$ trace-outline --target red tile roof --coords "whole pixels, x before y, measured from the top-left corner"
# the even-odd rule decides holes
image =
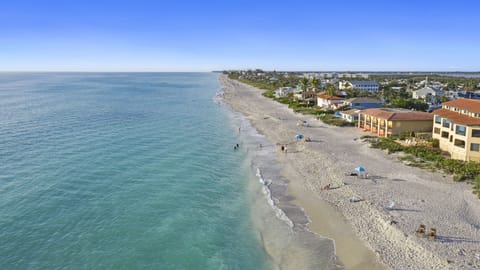
[[[447,105],[459,108],[468,110],[468,111],[476,113],[480,113],[480,100],[469,99],[461,98],[462,99],[458,99],[442,103],[442,105]]]
[[[365,109],[360,112],[361,114],[365,114],[379,118],[387,120],[408,121],[433,121],[433,114],[424,112],[413,111],[405,110],[392,109],[380,108],[373,108],[371,109]]]
[[[433,112],[434,115],[440,115],[441,117],[449,119],[452,123],[470,126],[475,126],[480,125],[480,118],[477,118],[466,115],[456,112],[445,109],[438,109]]]

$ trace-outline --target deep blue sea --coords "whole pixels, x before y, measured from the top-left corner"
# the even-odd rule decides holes
[[[0,269],[281,269],[283,263],[303,265],[308,252],[301,248],[291,251],[296,245],[295,231],[273,207],[264,184],[255,175],[259,162],[272,160],[272,150],[245,120],[215,99],[221,89],[217,74],[211,73],[0,73]],[[253,150],[261,142],[266,146],[261,150]],[[240,143],[239,150],[232,150],[235,143]],[[273,170],[273,163],[267,166]]]

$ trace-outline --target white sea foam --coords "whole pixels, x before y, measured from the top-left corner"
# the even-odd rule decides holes
[[[287,193],[287,180],[280,174],[282,169],[275,160],[275,146],[268,142],[263,135],[258,132],[242,114],[232,112],[232,129],[236,130],[240,127],[241,132],[237,133],[242,152],[246,154],[246,160],[254,181],[248,183],[252,198],[252,221],[257,231],[266,253],[270,256],[274,268],[279,269],[333,269],[337,267],[337,262],[335,258],[335,246],[331,239],[323,237],[308,230],[307,226],[310,221],[302,208],[291,203]]]
[[[277,217],[278,218],[283,221],[286,222],[289,227],[292,228],[294,227],[293,221],[287,217],[287,216],[283,210],[276,206],[276,205],[272,197],[272,194],[268,184],[263,177],[259,168],[257,168],[256,176],[258,177],[259,181],[263,185],[262,190],[263,192],[266,196],[268,204],[273,208]]]

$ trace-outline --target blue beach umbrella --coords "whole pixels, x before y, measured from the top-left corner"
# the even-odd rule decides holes
[[[365,172],[366,171],[364,167],[358,167],[354,169],[357,171],[360,172]]]
[[[300,134],[297,134],[295,137],[295,138],[297,141],[303,139],[304,136]]]

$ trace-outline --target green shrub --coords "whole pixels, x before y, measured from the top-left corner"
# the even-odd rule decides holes
[[[409,146],[411,147],[406,147],[404,148],[404,152],[414,155],[415,157],[419,157],[427,161],[438,161],[444,158],[441,155],[441,150],[437,148],[433,148],[425,146]]]
[[[274,90],[269,90],[265,91],[261,94],[264,96],[270,98],[275,98],[274,94]]]
[[[278,98],[273,98],[274,100],[283,104],[289,104],[291,101],[289,97],[280,97]]]
[[[474,182],[473,189],[473,193],[476,194],[480,199],[480,174],[476,176]]]
[[[381,137],[382,138],[378,138],[376,141],[372,142],[371,147],[373,148],[377,148],[385,150],[385,149],[390,153],[402,151],[404,150],[404,147],[398,143],[393,140],[389,138],[387,138]]]
[[[463,181],[467,179],[466,175],[462,174],[454,174],[453,179],[455,181],[460,182],[458,181]]]
[[[341,118],[337,117],[335,117],[332,110],[331,113],[325,113],[325,111],[322,111],[317,118],[326,124],[337,126],[342,126],[340,127],[347,126],[354,126],[355,124],[356,123],[351,123]]]

